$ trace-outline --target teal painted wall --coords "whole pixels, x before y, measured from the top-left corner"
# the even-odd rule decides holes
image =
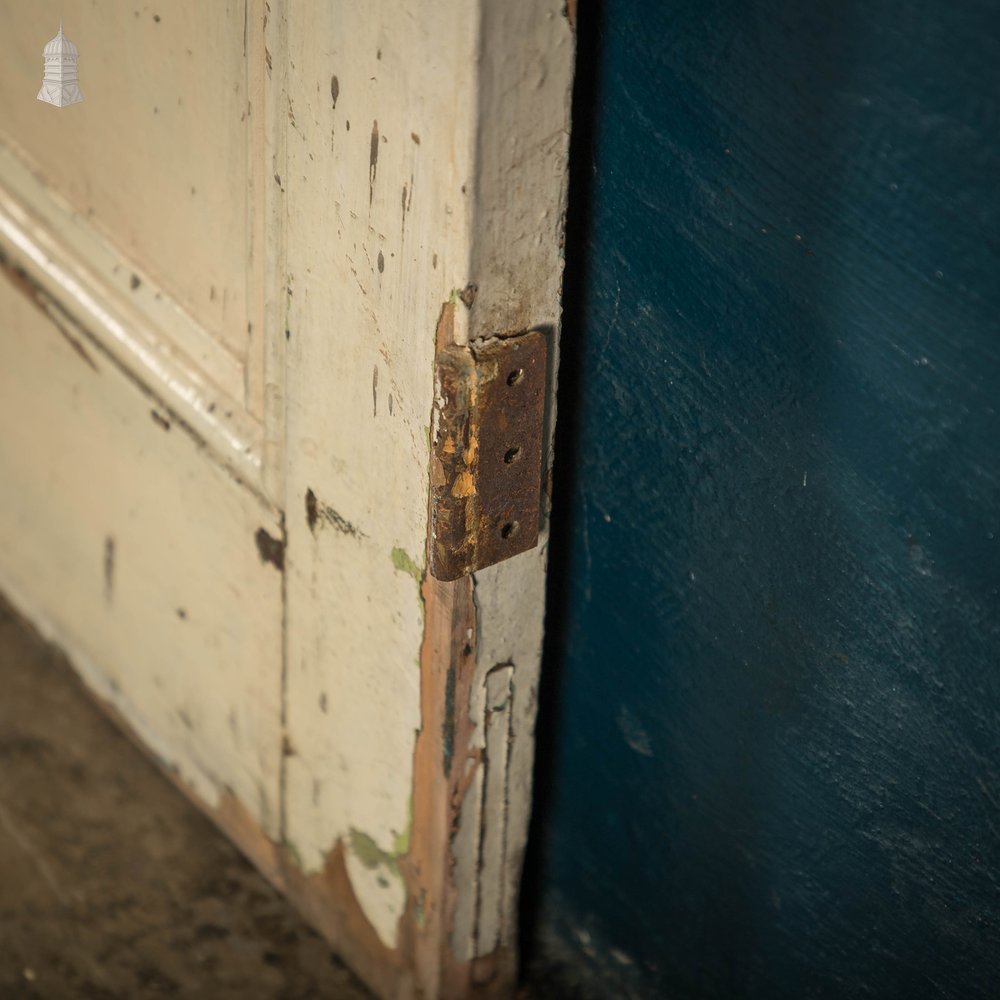
[[[535,960],[587,967],[595,995],[687,998],[982,997],[1000,995],[1000,20],[995,4],[936,0],[802,3],[785,0],[580,3],[581,58],[577,90],[549,625],[534,847],[528,866],[526,924]]]

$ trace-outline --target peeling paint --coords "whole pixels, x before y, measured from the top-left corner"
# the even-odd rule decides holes
[[[169,420],[158,412],[156,409],[151,409],[150,413],[153,420],[159,427],[165,431],[169,431],[171,428],[171,424]]]
[[[364,867],[370,870],[374,870],[382,866],[389,870],[395,877],[400,878],[399,857],[403,855],[383,850],[369,834],[352,827],[349,832],[349,841],[351,850]],[[406,842],[408,847],[409,838],[407,833]]]
[[[114,585],[115,555],[115,539],[110,535],[105,538],[103,563],[105,588],[105,596],[108,603],[111,603]]]
[[[406,551],[399,547],[393,547],[391,555],[392,563],[397,570],[404,572],[411,576],[419,585],[422,581],[423,573],[418,565]]]
[[[373,123],[371,136],[369,174],[369,204],[371,205],[373,198],[374,183],[376,178],[379,144],[379,136],[378,123],[376,119]]]
[[[306,518],[311,533],[315,536],[322,525],[327,524],[331,526],[342,533],[358,539],[366,537],[363,532],[346,519],[333,508],[317,498],[313,490],[308,487],[305,498]]]
[[[284,552],[285,546],[283,540],[273,538],[264,528],[259,528],[255,534],[255,541],[261,562],[273,564],[279,571],[284,572]]]

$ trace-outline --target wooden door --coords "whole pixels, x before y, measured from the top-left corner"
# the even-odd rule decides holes
[[[385,2],[90,4],[74,0],[0,8],[0,386],[0,588],[66,652],[93,691],[384,996],[503,994],[514,976],[516,893],[529,810],[533,726],[543,612],[548,478],[558,324],[572,29],[560,2]],[[473,425],[496,438],[507,417],[474,402],[488,352],[521,349],[530,330],[541,344],[535,450],[535,517],[505,559],[455,557],[477,541],[470,523],[444,524],[485,510],[474,437],[458,442],[472,478],[456,486],[444,429],[456,416],[445,382],[465,362]],[[81,103],[59,108],[38,101],[43,48],[61,22],[78,51]],[[510,509],[502,479],[490,502]],[[494,524],[506,540],[516,521]]]

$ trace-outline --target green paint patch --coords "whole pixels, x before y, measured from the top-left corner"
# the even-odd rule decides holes
[[[405,830],[400,833],[397,833],[393,841],[393,855],[397,858],[403,857],[409,853],[411,841],[411,834],[413,819],[413,802],[412,791],[408,801],[407,814],[407,824]]]
[[[397,546],[392,549],[391,557],[394,567],[399,571],[404,572],[413,577],[419,585],[422,581],[423,574],[422,570],[408,553],[403,549]]]
[[[355,828],[350,829],[349,840],[352,851],[365,868],[373,871],[383,867],[397,877],[401,877],[398,860],[408,852],[410,844],[409,824],[407,830],[394,838],[392,851],[386,851],[368,834]]]
[[[396,546],[392,549],[391,557],[394,568],[398,571],[403,572],[412,577],[417,585],[417,599],[422,624],[424,622],[425,606],[422,592],[423,570],[411,556],[401,547]],[[417,656],[417,665],[419,668],[419,656]]]
[[[389,853],[380,848],[373,838],[367,833],[351,828],[349,836],[351,848],[358,860],[369,870],[373,870],[382,865],[396,867],[395,858]]]
[[[396,835],[393,841],[393,855],[398,858],[407,855],[410,847],[410,831],[409,828]]]

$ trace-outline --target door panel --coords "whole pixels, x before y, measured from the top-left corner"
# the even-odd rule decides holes
[[[36,287],[63,304],[83,322],[91,338],[173,408],[227,466],[251,486],[262,490],[263,425],[243,405],[245,368],[187,315],[134,263],[84,219],[51,195],[32,167],[7,147],[0,143],[0,233],[8,246],[11,264],[25,270]]]
[[[84,335],[75,322],[18,275],[0,284],[0,586],[43,631],[72,650],[74,661],[98,695],[119,713],[165,765],[206,804],[217,807],[234,795],[271,837],[278,834],[281,739],[281,572],[261,557],[258,532],[280,540],[280,517],[207,456],[198,439]]]
[[[0,127],[5,142],[14,143],[37,168],[46,185],[112,241],[143,274],[148,274],[173,300],[242,364],[248,357],[247,267],[249,155],[251,137],[248,32],[260,29],[261,21],[249,22],[246,4],[172,0],[157,7],[121,2],[94,4],[81,0],[39,0],[29,5],[5,4],[0,10],[0,30],[6,57],[0,67],[0,91],[4,96]],[[70,113],[35,101],[42,70],[42,45],[57,32],[60,21],[78,49],[83,102]]]

